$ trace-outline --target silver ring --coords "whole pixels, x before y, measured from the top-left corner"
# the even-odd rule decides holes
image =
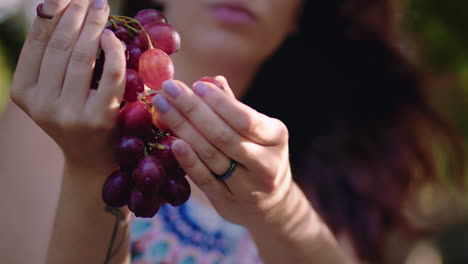
[[[225,180],[226,180],[232,176],[233,172],[235,169],[237,165],[237,162],[235,160],[231,160],[231,163],[229,168],[225,173],[220,175],[213,173],[216,179],[224,181]]]
[[[41,18],[48,19],[53,19],[54,16],[53,15],[49,15],[44,12],[43,7],[43,3],[41,3],[37,5],[36,10],[37,16]]]

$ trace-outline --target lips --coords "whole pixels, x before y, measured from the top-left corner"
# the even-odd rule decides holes
[[[217,3],[210,6],[210,11],[216,18],[222,22],[235,25],[248,24],[255,22],[257,19],[255,15],[245,6],[240,4],[234,3]]]

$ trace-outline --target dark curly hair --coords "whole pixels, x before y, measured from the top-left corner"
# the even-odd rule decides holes
[[[295,179],[309,196],[313,205],[335,234],[345,234],[349,236],[359,257],[372,263],[384,263],[384,249],[387,236],[396,229],[406,230],[410,235],[425,235],[431,231],[416,228],[404,215],[403,208],[413,192],[424,184],[439,182],[438,170],[433,150],[435,145],[443,147],[451,162],[451,175],[458,181],[462,182],[464,158],[460,137],[452,125],[430,105],[427,96],[427,73],[418,65],[404,56],[399,48],[394,28],[391,0],[344,0],[306,1],[297,33],[286,40],[275,55],[265,62],[243,100],[247,104],[268,115],[282,120],[289,127],[291,160]],[[144,1],[128,2],[125,11],[127,15],[133,15],[139,10],[145,8],[160,8],[152,3]]]
[[[289,127],[291,158],[294,176],[309,196],[312,204],[335,233],[349,235],[359,257],[372,263],[384,263],[384,250],[386,238],[398,228],[413,236],[430,235],[432,230],[417,228],[404,216],[404,206],[418,188],[427,183],[441,183],[434,147],[442,148],[450,161],[449,173],[458,184],[463,182],[464,156],[461,138],[453,125],[429,103],[427,82],[429,75],[420,65],[406,57],[400,49],[395,29],[389,0],[330,0],[326,1],[307,1],[298,34],[290,38],[273,58],[264,65],[244,100],[248,104],[262,112],[280,119]]]

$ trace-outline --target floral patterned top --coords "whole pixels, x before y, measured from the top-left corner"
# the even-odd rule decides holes
[[[131,237],[132,264],[253,264],[262,264],[255,245],[245,228],[228,222],[222,218],[213,210],[192,196],[186,203],[178,207],[172,207],[166,203],[153,218],[139,218],[132,216]]]

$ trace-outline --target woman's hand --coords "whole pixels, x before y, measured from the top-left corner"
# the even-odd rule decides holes
[[[288,148],[288,131],[285,125],[277,119],[271,118],[258,112],[236,100],[232,94],[225,79],[219,78],[228,93],[208,82],[195,82],[193,90],[179,81],[166,81],[163,85],[163,93],[155,96],[153,102],[162,119],[176,135],[180,139],[173,143],[174,154],[181,165],[193,181],[206,195],[221,216],[230,221],[248,227],[254,227],[266,221],[268,217],[280,217],[278,209],[285,201],[292,184]],[[238,163],[230,178],[223,181],[217,180],[212,173],[220,175],[224,174],[230,166],[232,159]]]
[[[20,107],[51,137],[56,141],[63,151],[67,162],[80,166],[107,169],[114,163],[112,150],[115,120],[119,110],[119,104],[124,91],[125,73],[125,58],[122,44],[112,33],[104,29],[109,15],[109,7],[106,1],[72,0],[44,0],[43,13],[54,15],[53,19],[36,18],[25,41],[15,72],[11,90],[11,98]],[[102,79],[97,90],[90,90],[93,68],[100,45],[106,55],[106,59]]]
[[[333,235],[314,210],[305,196],[292,179],[289,160],[288,131],[285,125],[280,121],[262,114],[236,100],[225,79],[218,75],[217,80],[223,84],[224,91],[209,82],[196,82],[191,89],[179,81],[168,80],[163,85],[163,92],[153,97],[153,103],[162,120],[179,139],[173,142],[172,149],[179,163],[194,182],[205,194],[220,215],[230,221],[246,227],[249,231],[264,263],[350,263],[349,259],[339,247]],[[232,159],[238,163],[231,176],[225,180],[218,180],[213,174],[222,175],[230,168]]]

